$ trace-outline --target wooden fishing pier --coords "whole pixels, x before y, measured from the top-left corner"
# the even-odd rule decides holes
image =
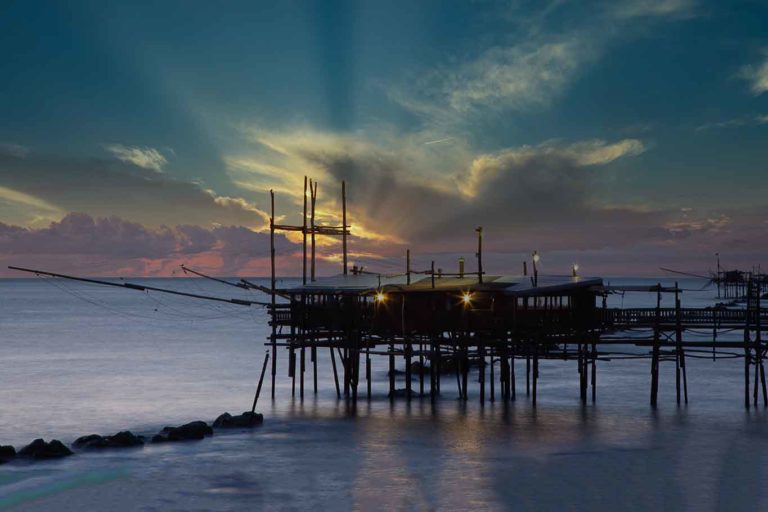
[[[271,277],[269,287],[242,279],[235,283],[182,266],[186,273],[269,295],[268,302],[218,297],[128,282],[78,277],[20,267],[8,268],[44,277],[66,279],[136,291],[169,294],[248,307],[266,307],[270,318],[268,348],[251,410],[256,408],[267,369],[271,368],[271,397],[275,399],[279,354],[287,354],[286,372],[292,383],[292,395],[304,399],[306,374],[311,363],[313,393],[318,393],[318,352],[329,350],[337,396],[356,404],[364,381],[366,398],[372,399],[372,358],[387,358],[390,399],[422,397],[438,400],[446,375],[455,380],[460,399],[468,400],[471,381],[476,382],[479,402],[516,400],[519,380],[535,408],[537,402],[540,360],[575,361],[581,402],[597,399],[597,363],[628,358],[648,362],[650,369],[650,405],[657,406],[662,363],[674,363],[677,404],[688,402],[687,358],[743,358],[744,406],[768,405],[764,362],[768,348],[762,338],[768,324],[768,310],[761,306],[768,281],[759,271],[729,275],[720,270],[712,281],[728,296],[742,294],[744,307],[725,307],[683,308],[680,286],[610,286],[597,277],[580,277],[575,266],[569,275],[538,275],[539,255],[534,250],[530,263],[524,261],[522,275],[488,275],[483,268],[483,229],[478,226],[475,270],[466,270],[464,258],[459,258],[455,273],[436,269],[434,260],[428,269],[412,269],[410,251],[406,251],[403,273],[384,275],[348,263],[348,238],[351,234],[347,216],[346,185],[341,183],[341,226],[322,225],[316,221],[317,183],[304,177],[303,223],[296,225],[276,223],[274,191],[270,191],[270,243]],[[302,284],[283,288],[277,287],[275,235],[283,230],[302,234]],[[341,237],[342,271],[337,277],[316,277],[317,236]],[[640,308],[608,307],[608,296],[615,293],[639,293],[655,301],[655,306]],[[396,372],[405,373],[405,389],[396,389]],[[663,296],[672,297],[674,307],[661,307]],[[728,285],[716,280],[720,277],[734,281]]]
[[[389,364],[389,398],[439,397],[445,374],[454,374],[459,397],[468,400],[471,380],[476,381],[479,402],[516,399],[518,380],[522,381],[534,407],[538,396],[539,362],[544,359],[575,361],[581,401],[596,400],[597,362],[631,358],[650,362],[650,405],[657,406],[661,363],[674,362],[677,403],[688,403],[687,357],[739,357],[744,359],[744,406],[757,405],[761,395],[764,406],[768,406],[764,361],[768,347],[761,341],[768,321],[768,311],[761,306],[763,283],[750,274],[744,285],[746,308],[682,308],[679,286],[607,286],[601,278],[578,277],[576,268],[567,276],[540,276],[537,269],[538,255],[533,252],[530,276],[525,262],[522,275],[489,275],[483,269],[483,229],[477,228],[476,270],[466,271],[463,258],[458,261],[456,272],[446,273],[432,263],[429,269],[412,269],[409,250],[402,274],[379,275],[348,264],[348,239],[351,230],[347,220],[345,183],[341,189],[341,226],[328,226],[316,224],[317,183],[305,178],[303,220],[299,226],[275,223],[274,193],[270,191],[271,286],[269,307],[271,334],[267,343],[271,350],[271,393],[274,400],[280,352],[287,352],[287,375],[292,381],[292,393],[304,398],[308,361],[312,364],[313,392],[317,394],[318,350],[329,350],[337,396],[357,402],[363,380],[367,399],[372,397],[372,357],[385,357]],[[303,234],[303,270],[302,285],[278,289],[275,271],[275,232],[292,230]],[[342,237],[342,273],[334,277],[316,278],[316,236]],[[643,293],[655,298],[655,308],[608,308],[606,299],[610,293]],[[395,375],[401,360],[405,376],[405,389],[397,389]],[[674,297],[674,307],[661,307],[663,295]],[[733,330],[744,333],[741,340],[727,339]],[[642,348],[632,354],[620,348],[627,345]],[[705,340],[700,336],[702,330],[711,334]],[[515,375],[522,364],[524,376]],[[697,337],[686,336],[695,330]],[[476,370],[477,378],[468,378]]]

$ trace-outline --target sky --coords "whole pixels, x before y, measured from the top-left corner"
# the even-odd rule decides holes
[[[205,2],[201,1],[47,2],[28,0],[0,4],[0,276],[19,276],[5,266],[18,265],[81,275],[173,276],[183,263],[214,275],[266,275],[269,271],[269,190],[275,191],[278,222],[301,223],[304,175],[318,182],[318,223],[340,225],[340,181],[346,182],[351,233],[350,262],[384,274],[404,271],[406,248],[413,253],[414,269],[435,265],[452,272],[460,255],[475,267],[476,227],[483,226],[484,266],[488,273],[518,273],[534,249],[541,254],[541,272],[567,274],[574,263],[587,275],[659,275],[659,266],[706,273],[719,253],[724,266],[750,268],[768,261],[768,5],[763,1],[652,0],[572,1],[447,1]],[[299,275],[302,261],[301,236],[277,234],[279,275]],[[341,271],[339,239],[318,238],[319,273],[332,274]]]

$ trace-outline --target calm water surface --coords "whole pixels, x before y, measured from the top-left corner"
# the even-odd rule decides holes
[[[661,405],[655,413],[648,407],[649,361],[598,362],[598,404],[579,405],[576,362],[542,362],[539,405],[535,412],[522,392],[515,403],[478,405],[476,387],[467,404],[456,400],[455,380],[445,377],[441,400],[434,406],[427,400],[389,402],[385,361],[375,361],[373,400],[361,400],[355,412],[336,398],[327,352],[320,352],[318,395],[311,393],[311,372],[305,401],[291,400],[285,353],[280,355],[278,399],[272,403],[266,386],[258,407],[265,415],[265,425],[253,431],[222,434],[203,442],[91,454],[43,464],[11,464],[0,467],[0,508],[24,510],[422,510],[767,510],[768,424],[763,408],[746,413],[742,404],[743,361],[689,358],[690,405],[675,406],[673,363],[662,364]],[[265,352],[266,313],[262,310],[72,283],[31,280],[0,280],[0,444],[24,445],[38,436],[68,442],[88,433],[109,434],[125,428],[150,435],[165,425],[200,419],[210,421],[223,411],[237,413],[249,408]],[[196,279],[152,280],[154,285],[230,297],[261,298],[236,289]],[[704,282],[682,280],[684,307],[712,304],[714,291],[696,291]],[[614,304],[651,304],[651,296],[612,296]],[[614,284],[637,281],[611,279]]]

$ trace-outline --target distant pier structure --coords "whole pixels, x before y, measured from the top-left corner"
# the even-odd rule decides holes
[[[271,190],[271,275],[270,302],[271,394],[275,397],[279,353],[288,352],[286,373],[292,382],[292,393],[305,397],[305,378],[312,363],[312,391],[317,392],[318,351],[329,350],[337,396],[356,403],[361,395],[372,398],[372,358],[383,357],[389,362],[389,398],[439,397],[441,385],[454,380],[460,399],[468,400],[472,386],[479,402],[513,400],[524,391],[535,407],[538,395],[539,363],[543,358],[575,362],[581,401],[596,400],[597,362],[631,358],[650,362],[650,404],[657,406],[661,362],[674,362],[677,403],[688,403],[687,357],[741,357],[744,361],[744,405],[768,404],[764,363],[767,347],[762,338],[768,324],[768,312],[760,302],[766,283],[750,273],[742,285],[747,306],[742,309],[710,308],[682,308],[679,286],[608,286],[598,277],[580,277],[575,267],[569,276],[540,276],[537,269],[538,255],[533,252],[530,276],[526,263],[522,275],[491,275],[483,271],[483,229],[478,227],[474,270],[465,270],[465,260],[459,259],[456,272],[428,269],[412,269],[409,251],[402,274],[379,275],[348,264],[348,236],[346,185],[341,183],[341,226],[318,225],[316,218],[317,183],[304,178],[304,219],[301,225],[276,224],[274,194]],[[275,273],[275,232],[296,231],[303,235],[303,284],[279,289]],[[316,277],[316,236],[342,237],[342,272],[335,277]],[[608,293],[648,293],[655,297],[655,308],[607,308]],[[402,361],[406,389],[397,389],[395,376]],[[674,307],[661,307],[663,294],[674,296]],[[734,329],[744,333],[742,340],[723,339]],[[647,350],[628,353],[621,345],[641,346]],[[701,337],[702,330],[711,333],[707,340]],[[735,291],[722,283],[727,294]],[[695,329],[696,337],[685,336]],[[260,382],[267,367],[266,360]]]

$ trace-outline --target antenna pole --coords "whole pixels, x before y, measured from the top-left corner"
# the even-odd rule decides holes
[[[475,229],[478,234],[478,249],[476,254],[478,262],[478,281],[481,285],[483,282],[483,276],[482,253],[482,239],[483,227],[479,227]]]
[[[407,280],[406,284],[410,285],[411,281],[411,260],[410,249],[406,249],[406,276]]]

